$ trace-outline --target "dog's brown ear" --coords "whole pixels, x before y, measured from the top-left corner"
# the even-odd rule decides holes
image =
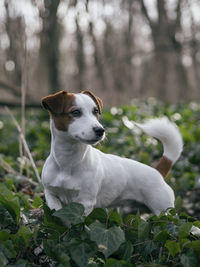
[[[92,98],[97,105],[99,112],[100,115],[102,113],[103,103],[101,99],[95,95],[90,91],[89,90],[85,90],[80,93],[86,94]]]
[[[59,115],[60,114],[64,111],[65,102],[65,98],[67,94],[67,92],[65,91],[60,91],[54,94],[50,95],[49,95],[43,98],[42,98],[41,102],[43,107],[49,111],[53,114]]]

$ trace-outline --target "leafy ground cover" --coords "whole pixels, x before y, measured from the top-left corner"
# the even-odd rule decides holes
[[[102,122],[106,126],[107,139],[97,147],[106,153],[111,153],[138,160],[147,164],[151,164],[160,158],[162,151],[162,145],[155,140],[144,134],[134,126],[133,121],[142,121],[147,118],[165,116],[178,124],[184,139],[184,152],[171,171],[167,181],[174,188],[176,195],[176,208],[169,211],[168,216],[163,212],[160,216],[150,215],[146,217],[139,215],[145,211],[143,207],[138,212],[138,206],[132,207],[130,211],[122,217],[116,210],[96,209],[87,217],[83,216],[84,207],[77,203],[72,203],[58,212],[49,210],[44,201],[42,186],[37,182],[34,172],[26,156],[19,157],[19,144],[18,133],[9,116],[3,112],[0,116],[0,233],[0,266],[119,266],[199,266],[200,238],[194,227],[200,227],[200,123],[200,104],[196,103],[171,105],[162,105],[151,99],[147,102],[143,103],[136,102],[129,106],[113,107],[103,113]],[[26,116],[26,139],[40,173],[45,159],[49,152],[50,145],[49,122],[48,115],[41,110],[28,110]]]

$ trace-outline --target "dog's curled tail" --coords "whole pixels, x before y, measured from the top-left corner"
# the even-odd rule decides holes
[[[181,134],[176,124],[172,122],[170,122],[165,116],[164,118],[160,118],[152,119],[143,124],[136,123],[136,125],[140,128],[147,134],[158,139],[162,142],[164,150],[163,156],[155,167],[162,175],[165,178],[167,175],[172,166],[180,156],[183,149],[183,142]]]

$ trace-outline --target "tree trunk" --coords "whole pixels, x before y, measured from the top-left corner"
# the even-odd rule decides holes
[[[89,24],[89,35],[91,39],[94,50],[94,55],[93,53],[94,59],[94,60],[96,71],[96,75],[99,82],[102,90],[106,90],[107,88],[106,80],[106,76],[104,72],[104,67],[102,61],[102,56],[100,53],[100,51],[97,40],[95,35],[93,22],[90,19]],[[89,0],[87,0],[86,3],[85,7],[88,14],[90,17],[89,10]]]
[[[85,60],[84,49],[83,35],[80,28],[79,23],[79,19],[78,14],[75,21],[76,23],[76,41],[77,45],[76,54],[76,63],[78,70],[78,71],[75,78],[76,78],[78,85],[79,90],[84,90],[85,88],[85,82],[84,80],[86,68]]]
[[[42,20],[43,24],[43,28],[40,34],[40,55],[41,63],[40,67],[41,73],[41,80],[45,78],[49,87],[49,92],[52,93],[56,91],[60,88],[59,79],[59,25],[57,15],[57,11],[60,1],[61,0],[44,0],[44,10],[40,10],[40,16]]]
[[[182,62],[182,44],[177,40],[176,35],[178,33],[182,30],[180,21],[181,15],[181,1],[177,0],[175,12],[176,12],[176,18],[171,20],[168,16],[165,5],[165,0],[157,0],[157,4],[158,20],[152,20],[149,15],[147,9],[143,0],[141,2],[141,9],[143,14],[151,29],[152,33],[152,40],[154,44],[154,54],[152,60],[152,65],[149,69],[149,73],[145,73],[145,76],[142,77],[143,84],[141,89],[148,88],[150,87],[153,92],[154,96],[158,97],[161,101],[169,101],[186,100],[188,96],[188,84],[187,73],[185,68]]]
[[[15,17],[11,17],[9,7],[9,1],[7,0],[4,3],[6,11],[6,23],[5,23],[7,35],[8,35],[10,45],[6,52],[7,56],[7,61],[13,61],[15,65],[14,66],[14,71],[10,73],[7,72],[7,78],[12,80],[17,86],[21,86],[22,80],[22,70],[23,60],[25,52],[25,23],[22,17],[19,16]]]

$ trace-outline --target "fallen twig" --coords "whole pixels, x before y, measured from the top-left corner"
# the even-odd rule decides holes
[[[10,174],[15,174],[16,173],[14,169],[3,159],[1,155],[0,156],[0,164],[3,168],[5,170]]]
[[[5,107],[5,108],[7,112],[11,117],[18,131],[23,144],[25,150],[30,160],[31,164],[33,168],[38,181],[39,182],[41,182],[41,179],[39,174],[37,168],[33,159],[30,151],[24,136],[22,132],[21,128],[19,124],[15,118],[11,111],[8,107]]]

